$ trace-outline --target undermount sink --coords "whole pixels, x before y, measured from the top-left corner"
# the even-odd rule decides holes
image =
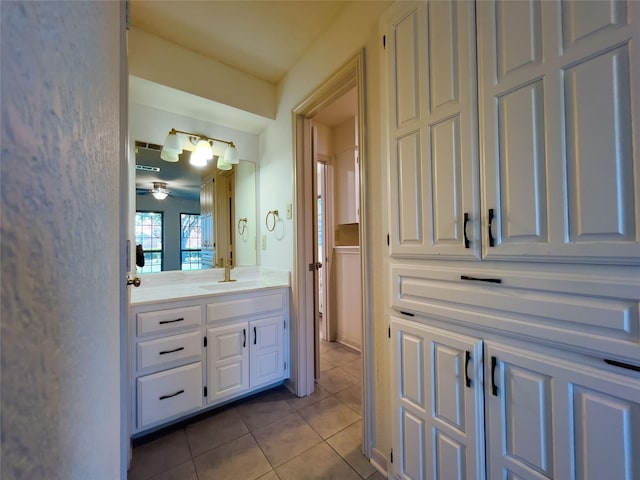
[[[210,291],[222,291],[232,289],[237,289],[237,290],[253,288],[260,286],[261,282],[257,280],[237,280],[239,281],[223,282],[218,282],[205,285],[200,285],[200,288]]]

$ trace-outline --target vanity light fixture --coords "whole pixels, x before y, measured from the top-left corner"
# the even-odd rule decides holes
[[[158,200],[162,200],[166,198],[168,196],[169,192],[167,188],[167,184],[164,182],[153,182],[153,188],[151,192],[154,197]]]
[[[233,142],[214,138],[201,134],[195,134],[174,129],[171,129],[163,145],[161,153],[161,158],[166,161],[173,162],[177,162],[179,154],[182,153],[183,147],[178,134],[182,134],[187,136],[191,144],[195,146],[195,150],[191,154],[190,163],[197,167],[205,167],[208,161],[213,159],[214,154],[218,153],[218,168],[222,170],[229,170],[233,164],[239,164],[239,156],[236,148]],[[225,150],[221,152],[219,143],[227,144]]]

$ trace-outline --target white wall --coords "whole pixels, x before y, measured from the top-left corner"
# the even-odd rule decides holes
[[[375,389],[374,430],[374,448],[386,455],[391,449],[389,390],[390,380],[390,353],[386,331],[387,317],[385,273],[388,254],[384,241],[388,227],[386,216],[387,194],[384,180],[387,167],[380,150],[381,114],[379,67],[379,59],[382,40],[378,33],[378,19],[391,2],[355,2],[350,4],[318,41],[311,46],[297,64],[278,85],[278,110],[275,122],[260,135],[260,214],[263,218],[267,210],[278,209],[283,212],[287,203],[294,202],[293,175],[292,110],[322,83],[363,48],[365,48],[366,121],[368,134],[366,135],[367,167],[369,175],[366,179],[368,195],[366,205],[368,228],[366,235],[371,239],[368,263],[371,284],[373,344],[375,368],[372,380]],[[293,269],[294,253],[294,230],[292,221],[284,220],[285,234],[281,241],[269,236],[266,250],[262,252],[262,265]]]
[[[124,10],[118,2],[24,2],[1,2],[2,86],[0,100],[2,108],[2,158],[0,173],[2,207],[1,360],[2,459],[0,477],[7,479],[115,479],[121,476],[120,426],[120,291],[124,281],[120,251],[120,175],[126,159],[121,147],[125,137],[120,129],[121,79],[127,73],[122,47],[124,43]]]

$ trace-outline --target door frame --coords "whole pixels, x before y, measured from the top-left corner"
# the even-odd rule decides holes
[[[314,224],[312,199],[308,193],[314,190],[313,185],[315,164],[312,157],[310,120],[314,115],[354,87],[357,89],[357,131],[359,155],[360,247],[361,251],[362,293],[362,397],[363,453],[370,459],[374,435],[372,414],[374,410],[373,377],[372,335],[370,311],[370,284],[368,272],[367,213],[366,162],[364,63],[364,49],[358,54],[345,64],[293,109],[292,113],[294,165],[294,191],[296,206],[294,241],[295,252],[293,277],[294,295],[294,314],[298,325],[296,338],[293,339],[297,346],[295,359],[298,365],[296,383],[296,394],[303,396],[314,392],[314,293],[314,271],[309,271],[308,265],[314,262]]]

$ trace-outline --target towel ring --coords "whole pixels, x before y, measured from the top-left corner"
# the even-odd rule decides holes
[[[275,228],[278,215],[278,210],[272,210],[274,211],[269,211],[266,216],[265,221],[266,227],[268,231],[272,232]],[[273,219],[273,223],[271,227],[269,225],[269,218],[271,215]]]
[[[247,219],[246,217],[244,218],[240,218],[238,222],[238,227],[237,225],[239,235],[243,235],[245,232],[247,228]]]

